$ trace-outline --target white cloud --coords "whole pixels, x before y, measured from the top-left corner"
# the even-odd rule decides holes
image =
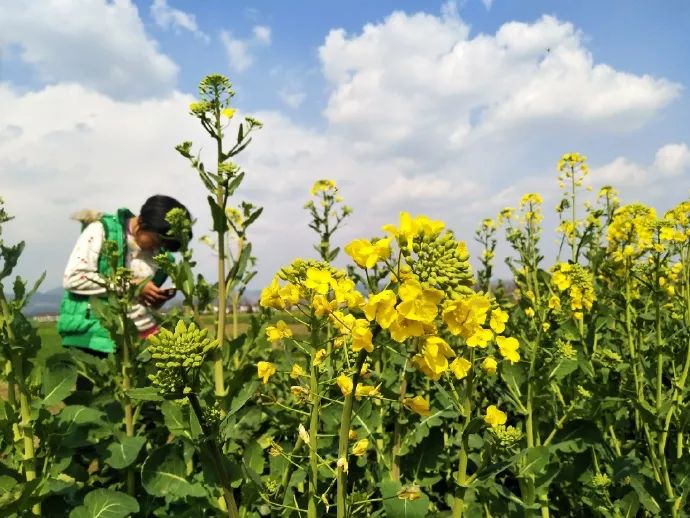
[[[609,163],[592,170],[591,181],[598,185],[609,184],[616,186],[622,186],[643,187],[690,172],[690,150],[685,143],[666,144],[656,151],[654,160],[647,165],[642,165],[624,157],[618,157]]]
[[[397,11],[379,24],[367,24],[359,34],[348,35],[343,29],[332,30],[319,50],[324,73],[333,90],[324,114],[334,128],[350,137],[359,150],[380,153],[394,147],[416,153],[423,147],[436,146],[453,153],[471,146],[484,145],[488,139],[521,133],[527,125],[535,130],[556,124],[579,128],[598,126],[598,131],[622,132],[639,128],[678,95],[680,86],[664,79],[622,72],[604,64],[596,64],[584,44],[584,37],[571,24],[545,15],[533,23],[508,22],[495,33],[470,36],[469,28],[457,17],[446,13],[440,17],[422,13],[410,15]]]
[[[138,99],[171,92],[174,87],[178,68],[172,60],[158,50],[156,42],[147,35],[136,7],[130,0],[27,0],[19,2],[0,2],[0,49],[4,51],[12,47],[18,47],[20,59],[32,67],[42,82],[75,81],[119,99]]]
[[[242,72],[251,66],[254,61],[253,51],[257,48],[270,46],[271,42],[271,31],[269,27],[258,25],[253,27],[251,38],[245,39],[236,38],[228,31],[221,31],[220,36],[221,41],[225,49],[229,62],[230,68],[235,71]]]
[[[652,169],[663,175],[672,176],[677,176],[690,170],[690,150],[684,142],[679,144],[668,144],[659,149],[656,154]]]
[[[266,26],[253,26],[253,33],[255,41],[263,45],[271,45],[271,31],[270,27]]]
[[[172,7],[167,2],[167,0],[154,0],[150,8],[152,17],[157,25],[165,29],[174,29],[177,33],[181,29],[186,30],[192,33],[198,38],[209,44],[210,38],[204,32],[199,29],[194,15]]]
[[[303,102],[306,97],[306,93],[299,91],[295,91],[287,89],[279,91],[279,96],[284,103],[289,107],[295,109],[299,107]]]

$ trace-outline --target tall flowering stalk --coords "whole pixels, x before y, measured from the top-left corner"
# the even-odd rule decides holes
[[[213,228],[216,233],[216,239],[218,256],[217,265],[217,288],[218,310],[216,328],[216,337],[221,345],[214,353],[214,377],[215,395],[221,401],[226,395],[224,365],[224,349],[228,287],[243,277],[251,252],[251,246],[245,243],[240,254],[229,268],[228,266],[227,243],[229,229],[233,230],[237,236],[244,240],[247,228],[260,216],[262,209],[245,202],[240,205],[245,217],[241,224],[237,225],[227,210],[230,198],[241,184],[244,178],[244,172],[232,159],[248,146],[251,140],[251,133],[262,126],[256,119],[247,116],[239,125],[235,143],[228,150],[223,146],[227,128],[237,111],[230,106],[234,93],[230,81],[222,75],[213,74],[204,78],[199,85],[200,99],[189,106],[191,114],[199,119],[202,126],[215,142],[216,153],[215,172],[209,171],[199,157],[192,155],[192,143],[188,141],[176,146],[177,151],[183,156],[188,159],[209,192],[208,201],[213,219]]]
[[[510,363],[520,361],[518,340],[502,336],[508,316],[491,299],[472,290],[473,277],[465,244],[457,241],[441,222],[402,213],[399,227],[391,224],[384,227],[391,237],[354,240],[344,249],[369,278],[368,271],[377,267],[387,272],[382,283],[368,285],[366,294],[361,294],[346,273],[320,261],[298,260],[283,270],[261,294],[261,304],[265,307],[290,311],[293,318],[311,331],[309,342],[297,339],[283,321],[266,329],[269,340],[301,350],[309,367],[309,374],[299,363],[292,366],[289,377],[297,380],[308,377],[308,385],[292,385],[292,391],[310,404],[309,429],[300,424],[300,436],[309,449],[309,488],[307,496],[307,512],[309,516],[319,515],[318,501],[328,502],[329,487],[336,486],[335,503],[338,517],[348,516],[355,504],[351,498],[348,477],[353,457],[365,455],[369,444],[377,444],[372,435],[359,441],[350,449],[351,438],[358,435],[352,428],[352,416],[356,414],[358,401],[375,401],[426,416],[430,415],[430,399],[419,394],[419,388],[407,383],[405,375],[397,376],[399,399],[388,400],[382,396],[380,385],[369,385],[365,379],[378,373],[369,371],[367,359],[381,356],[383,365],[391,362],[387,351],[397,347],[403,355],[411,354],[405,365],[413,366],[415,372],[436,383],[443,381],[456,396],[452,407],[462,416],[460,434],[464,432],[480,409],[467,405],[474,398],[473,372],[495,373],[501,357]],[[342,398],[342,410],[339,422],[337,458],[324,458],[319,451],[320,402],[334,400],[332,385]],[[468,453],[466,444],[460,448],[458,481],[466,489],[477,474],[468,472]],[[256,369],[265,383],[279,372],[272,362],[260,362]],[[335,475],[325,492],[319,480],[319,467],[326,465]],[[328,322],[335,328],[330,352],[325,348],[321,331]],[[461,489],[453,508],[455,516],[462,516],[464,501]],[[418,499],[422,494],[412,490],[399,493],[398,499]],[[330,380],[323,378],[322,372],[327,372],[326,363],[339,375]],[[463,399],[456,389],[454,380],[464,380]],[[485,421],[492,427],[494,416]],[[399,451],[395,438],[392,445]],[[397,457],[394,452],[392,470]]]

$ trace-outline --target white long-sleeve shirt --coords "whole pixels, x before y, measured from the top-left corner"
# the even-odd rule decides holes
[[[98,272],[98,262],[101,248],[105,239],[105,231],[101,222],[93,222],[86,227],[80,235],[67,263],[63,279],[63,287],[72,293],[89,296],[102,294],[106,291],[103,285],[104,281]],[[127,251],[125,259],[125,266],[133,272],[133,277],[141,279],[153,276],[157,268],[154,259],[155,252],[141,250],[132,235],[127,231]],[[153,327],[156,323],[151,313],[144,305],[138,303],[133,305],[129,315],[139,331],[144,331]]]

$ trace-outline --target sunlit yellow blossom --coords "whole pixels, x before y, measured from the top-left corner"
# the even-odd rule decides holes
[[[221,112],[223,116],[229,119],[231,119],[234,115],[236,113],[236,109],[232,108],[226,108],[221,111]]]
[[[411,337],[423,336],[425,334],[430,334],[434,329],[433,325],[427,325],[419,321],[407,319],[401,315],[398,315],[395,321],[392,322],[389,328],[391,336],[394,340],[400,343]]]
[[[276,326],[270,326],[266,328],[266,333],[268,340],[272,342],[276,342],[284,338],[289,338],[293,336],[293,332],[283,320],[279,320],[276,324]]]
[[[320,179],[315,182],[312,187],[310,191],[311,195],[315,195],[320,192],[325,191],[336,188],[336,184],[333,180],[327,179]]]
[[[384,329],[388,329],[397,316],[395,309],[397,298],[394,292],[390,290],[385,290],[381,292],[370,296],[369,299],[362,308],[368,321],[375,320]]]
[[[266,384],[271,376],[273,376],[276,372],[276,368],[272,363],[264,361],[259,361],[257,364],[257,369],[258,377],[262,380],[263,384]]]
[[[550,323],[547,322],[543,322],[542,324],[542,328],[544,332],[547,332],[550,328],[551,327]]]
[[[432,336],[427,338],[422,348],[421,353],[416,355],[413,359],[413,364],[419,368],[424,374],[434,380],[438,380],[443,373],[449,369],[448,358],[453,358],[455,354],[449,345],[441,338],[436,336]]]
[[[352,350],[357,353],[363,349],[370,353],[373,352],[373,345],[372,340],[373,336],[367,320],[363,319],[357,319],[354,327],[352,330]]]
[[[479,328],[475,333],[466,340],[467,347],[478,347],[483,348],[487,347],[489,342],[493,339],[493,332],[489,329]]]
[[[491,311],[490,320],[490,326],[493,331],[498,334],[502,333],[505,329],[505,325],[508,320],[508,314],[500,309],[501,308],[497,308]]]
[[[291,378],[295,379],[305,375],[305,372],[302,367],[298,364],[293,364],[291,369],[290,376]]]
[[[372,243],[368,240],[364,239],[357,239],[353,241],[345,247],[345,252],[352,257],[356,264],[363,268],[372,268],[376,263],[389,257],[391,253],[390,245],[391,237],[384,239],[380,239]]]
[[[336,310],[338,306],[336,300],[329,301],[326,296],[317,294],[312,298],[312,307],[314,310],[314,314],[318,317],[329,315]]]
[[[535,312],[533,308],[529,307],[528,306],[525,310],[525,314],[528,318],[532,318],[535,316]]]
[[[305,286],[309,289],[311,289],[322,295],[327,294],[331,286],[335,284],[330,272],[325,270],[320,270],[313,267],[307,268]]]
[[[492,356],[488,356],[481,362],[480,366],[482,370],[486,373],[490,375],[494,375],[496,373],[498,364],[496,360]]]
[[[505,424],[507,420],[507,415],[496,407],[495,405],[490,405],[487,409],[484,418],[485,423],[494,428],[501,425]]]
[[[413,398],[403,398],[403,405],[410,410],[423,416],[428,416],[430,413],[430,409],[429,400],[418,395]]]
[[[358,438],[358,432],[352,429],[349,429],[348,433],[348,437],[350,440],[354,440]]]
[[[352,450],[352,454],[359,457],[363,456],[366,452],[368,448],[369,444],[369,440],[365,438],[358,441],[353,445]]]
[[[517,339],[513,337],[496,336],[496,342],[498,346],[500,354],[505,358],[512,363],[520,362],[520,355],[518,351],[519,347],[519,343]]]
[[[393,225],[384,225],[383,230],[392,234],[398,241],[400,245],[410,248],[414,237],[421,234],[425,236],[432,237],[436,236],[444,229],[445,225],[442,221],[438,221],[432,220],[422,214],[413,219],[411,215],[405,211],[400,214],[400,226],[398,228]]]
[[[561,271],[558,271],[553,273],[552,279],[552,283],[557,286],[560,291],[564,291],[570,287],[571,283],[570,278]]]
[[[443,292],[433,288],[425,288],[415,279],[408,279],[400,286],[398,294],[402,302],[397,306],[397,310],[401,315],[410,320],[414,320],[426,323],[432,323],[438,314],[438,305],[443,297]]]
[[[333,311],[329,316],[330,321],[336,326],[341,334],[350,334],[355,325],[356,318],[353,314],[345,314],[340,311]]]
[[[287,283],[286,285],[279,289],[279,296],[283,304],[286,309],[298,303],[300,299],[300,291],[298,287],[291,283]]]
[[[358,384],[355,390],[355,396],[358,400],[362,397],[376,397],[380,395],[379,386],[374,387],[369,385]]]
[[[340,374],[336,379],[337,384],[340,388],[343,396],[347,396],[352,393],[353,387],[353,382],[351,378],[344,374]]]
[[[486,296],[479,294],[474,294],[467,297],[454,300],[446,305],[443,311],[443,319],[449,330],[452,334],[461,336],[467,340],[478,331],[485,322],[490,305],[490,301]]]
[[[312,362],[313,366],[317,366],[321,364],[323,362],[327,355],[327,351],[325,349],[321,349],[316,352],[316,353]]]
[[[561,307],[561,303],[560,298],[556,295],[552,295],[549,299],[548,305],[550,309],[552,309],[556,311],[560,311]]]
[[[368,362],[364,362],[362,365],[362,367],[360,369],[360,376],[364,376],[368,373],[369,369],[369,364]]]
[[[268,307],[276,309],[285,309],[285,305],[280,294],[279,278],[274,277],[270,285],[264,288],[261,293],[260,300],[260,305],[263,307]]]
[[[464,358],[458,357],[451,362],[449,366],[450,369],[456,377],[457,379],[461,379],[465,378],[468,374],[471,368],[471,363]]]

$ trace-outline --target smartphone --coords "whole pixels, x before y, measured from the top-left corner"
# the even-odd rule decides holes
[[[168,288],[162,290],[165,295],[170,298],[174,297],[176,294],[176,288]]]

